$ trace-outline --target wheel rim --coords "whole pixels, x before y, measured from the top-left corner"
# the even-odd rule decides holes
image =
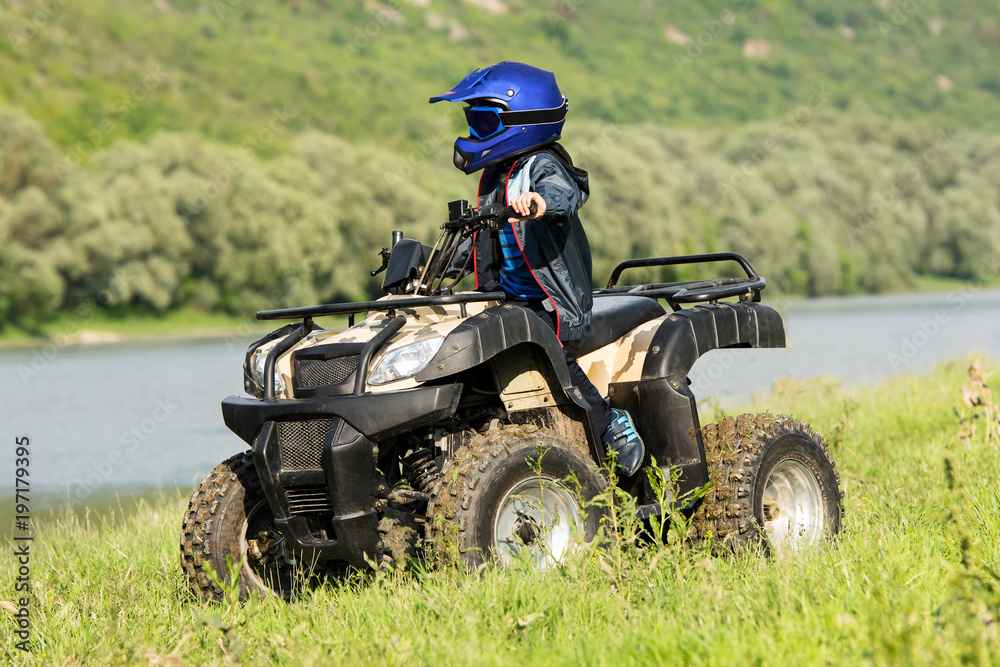
[[[777,553],[793,552],[819,541],[824,534],[825,520],[823,501],[818,482],[814,474],[800,461],[793,459],[783,459],[772,469],[766,480],[763,495],[764,531],[773,550]]]
[[[550,478],[532,478],[518,483],[508,492],[499,506],[494,523],[494,540],[498,561],[505,566],[509,565],[522,553],[526,552],[531,561],[542,570],[559,562],[569,548],[574,536],[579,534],[579,505],[571,492]]]
[[[240,548],[244,575],[259,590],[268,591],[277,596],[285,598],[289,596],[291,588],[292,572],[290,568],[273,563],[265,565],[248,556],[249,552],[248,536],[256,536],[261,529],[276,535],[277,531],[270,514],[270,508],[266,500],[262,498],[248,513],[242,527],[240,539]]]

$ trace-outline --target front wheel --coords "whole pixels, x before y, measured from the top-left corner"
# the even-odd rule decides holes
[[[181,544],[181,562],[190,589],[200,597],[219,600],[224,596],[223,590],[209,580],[203,566],[208,563],[223,581],[228,581],[229,563],[240,563],[239,578],[240,597],[245,598],[254,590],[284,598],[290,598],[294,579],[294,562],[286,551],[283,539],[273,523],[273,518],[250,454],[246,452],[235,456],[218,465],[206,478],[192,496],[183,521]]]
[[[692,535],[697,539],[712,539],[715,546],[736,548],[759,545],[773,554],[799,551],[839,532],[843,512],[840,479],[826,443],[805,423],[785,415],[745,414],[735,418],[727,418],[702,430],[712,487],[695,510],[692,520]]]
[[[589,541],[596,535],[602,513],[588,502],[605,490],[606,482],[586,450],[548,431],[524,426],[509,426],[469,444],[444,466],[441,483],[428,508],[428,537],[429,555],[437,564],[460,563],[471,569],[491,560],[505,567],[519,558],[526,558],[542,569],[558,563],[580,540]]]

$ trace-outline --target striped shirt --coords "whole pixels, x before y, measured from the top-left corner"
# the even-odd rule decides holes
[[[539,299],[543,300],[547,298],[546,294],[538,284],[525,260],[517,241],[516,235],[512,224],[507,224],[499,231],[499,237],[503,260],[501,264],[499,282],[504,293],[515,298],[531,300]]]

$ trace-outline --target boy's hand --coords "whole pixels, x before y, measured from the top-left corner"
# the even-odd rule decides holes
[[[546,209],[545,201],[538,193],[532,192],[525,192],[510,202],[510,206],[520,214],[520,218],[509,217],[508,222],[513,223],[522,220],[528,220],[540,218],[545,213]],[[537,209],[533,216],[530,212],[530,207],[532,203],[536,203]]]

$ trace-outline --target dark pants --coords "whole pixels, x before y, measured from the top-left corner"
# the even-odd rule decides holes
[[[563,351],[566,355],[566,361],[570,376],[574,384],[580,391],[584,399],[590,407],[594,415],[599,436],[604,433],[611,422],[612,418],[611,410],[608,404],[601,396],[597,389],[589,379],[574,358],[569,357],[564,346]],[[555,332],[558,329],[554,314],[545,309],[541,301],[533,300],[529,301],[507,298],[506,303],[525,307],[533,312],[548,326]]]

